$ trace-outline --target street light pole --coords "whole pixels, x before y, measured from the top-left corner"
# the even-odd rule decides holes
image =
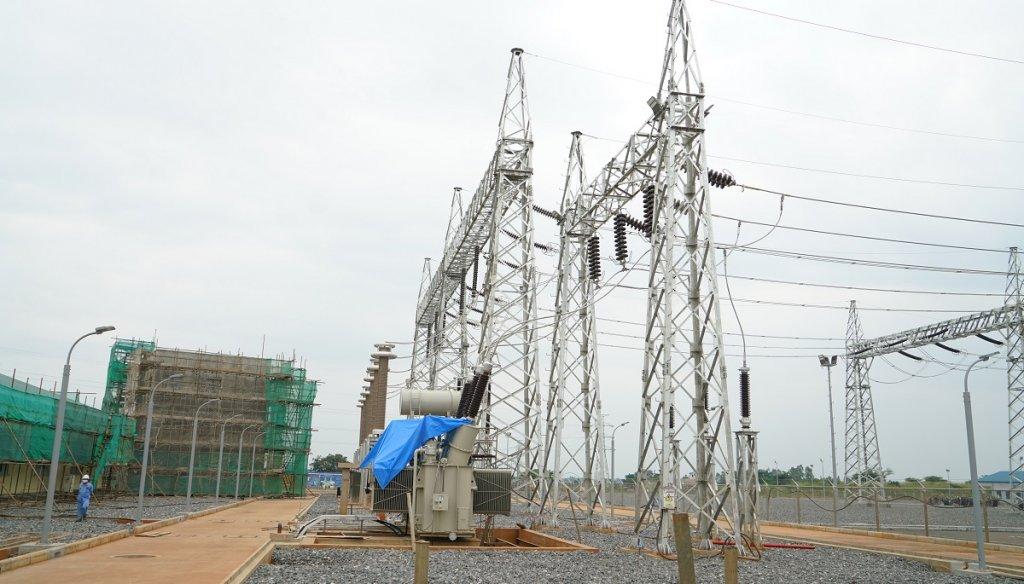
[[[244,434],[248,429],[256,428],[257,424],[253,424],[242,429],[239,438],[239,443],[238,454],[236,462],[236,478],[234,498],[237,502],[239,494],[240,473],[241,463],[242,449]]]
[[[983,522],[980,491],[978,479],[971,401],[968,384],[968,377],[973,367],[979,363],[987,360],[998,353],[994,352],[980,356],[967,368],[964,378],[964,389],[963,396],[967,437],[973,504],[974,525],[978,558],[978,567],[980,571],[987,571],[984,543]]]
[[[201,409],[207,405],[216,402],[220,402],[220,398],[214,398],[204,402],[197,408],[194,416],[188,473],[186,499],[186,508],[191,511],[191,500],[195,454],[197,442],[197,433],[199,414]]]
[[[613,490],[612,495],[613,499],[611,504],[614,506],[614,491],[616,482],[615,465],[615,453],[616,449],[615,444],[615,431],[630,423],[626,421],[614,427],[611,434],[611,476],[612,480],[611,482]]]
[[[219,497],[221,481],[222,471],[223,453],[225,433],[227,423],[231,420],[239,417],[243,414],[236,414],[224,420],[221,426],[220,436],[219,451],[217,475],[215,493],[215,504],[219,501]]]
[[[249,483],[249,498],[253,497],[252,496],[255,459],[256,442],[259,437],[266,434],[266,432],[260,432],[254,436],[252,449],[251,460]]]
[[[143,453],[139,483],[139,491],[136,518],[136,526],[142,525],[142,519],[144,502],[145,486],[148,463],[149,446],[152,426],[152,421],[154,408],[155,396],[160,386],[173,379],[180,379],[185,376],[182,374],[175,374],[167,377],[156,384],[152,389],[148,400],[146,424]]]
[[[70,360],[73,350],[80,341],[91,335],[96,335],[115,330],[115,326],[98,326],[91,332],[87,333],[76,339],[69,349],[64,367],[60,394],[58,402],[48,478],[47,494],[40,540],[41,544],[45,545],[49,544],[49,540],[60,455],[70,373]],[[97,483],[100,477],[96,477]]]
[[[822,367],[826,368],[827,372],[828,386],[828,402],[831,454],[832,469],[833,513],[833,526],[838,527],[837,511],[838,503],[838,479],[836,455],[834,420],[832,388],[831,375],[831,368],[837,364],[838,360],[836,355],[829,356],[819,355],[819,362]]]

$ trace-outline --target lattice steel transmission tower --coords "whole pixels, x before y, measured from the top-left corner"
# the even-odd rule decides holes
[[[478,364],[491,363],[493,370],[479,418],[483,422],[485,442],[489,443],[497,467],[512,469],[520,492],[533,494],[536,490],[539,472],[541,441],[537,326],[537,281],[535,269],[532,176],[532,137],[521,48],[512,51],[499,127],[498,147],[493,162],[493,182],[490,192],[493,208],[489,218],[486,251],[486,272],[483,283],[483,303]]]
[[[583,203],[583,188],[586,183],[580,139],[581,132],[572,133],[567,172],[560,209],[559,253],[554,322],[543,457],[541,512],[543,521],[557,526],[559,513],[567,513],[563,501],[569,506],[579,503],[586,509],[587,523],[594,524],[596,518],[603,527],[609,525],[606,497],[606,460],[597,360],[597,343],[594,299],[597,273],[588,269],[588,240],[571,231],[579,206]],[[581,440],[567,440],[563,429],[578,429],[582,432]],[[567,475],[580,481],[566,482]]]
[[[430,345],[428,389],[459,388],[468,377],[468,353],[470,345],[468,310],[473,299],[467,296],[466,269],[460,269],[453,272],[444,273],[441,282],[441,294],[445,301],[435,312]],[[445,240],[445,250],[449,247],[454,239],[461,223],[464,211],[461,187],[455,187],[453,191]]]
[[[414,327],[413,343],[411,353],[411,359],[409,376],[406,381],[406,389],[425,389],[429,383],[429,363],[428,358],[431,339],[433,316],[431,314],[431,323],[424,323],[417,321]],[[421,304],[429,286],[432,273],[430,257],[424,259],[421,275],[421,280],[418,293],[418,300]]]
[[[711,217],[705,143],[705,95],[696,58],[689,15],[682,0],[672,2],[664,62],[658,96],[649,102],[659,119],[656,170],[649,210],[651,242],[643,377],[638,478],[661,474],[656,488],[649,491],[643,481],[638,481],[638,502],[658,503],[658,549],[667,553],[672,526],[671,513],[679,507],[688,507],[697,518],[698,546],[709,548],[723,513],[738,547],[744,547],[737,530],[738,515],[730,418]],[[722,472],[720,483],[715,469]]]
[[[870,494],[878,490],[884,497],[885,479],[880,457],[872,395],[869,378],[870,358],[857,358],[854,346],[863,341],[863,332],[856,306],[856,301],[851,301],[848,316],[846,343],[847,352],[846,363],[846,375],[845,468],[844,480],[847,495],[862,495],[866,488]]]
[[[1011,247],[1009,261],[1005,299],[1005,305],[1013,311],[1010,325],[1006,329],[1006,353],[1008,384],[1009,425],[1009,460],[1011,492],[1010,500],[1018,505],[1024,505],[1024,307],[1021,302],[1024,297],[1024,278],[1021,273],[1021,258],[1017,247]]]

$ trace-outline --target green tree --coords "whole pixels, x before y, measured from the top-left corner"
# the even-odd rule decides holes
[[[315,456],[309,469],[315,472],[338,472],[339,470],[338,463],[344,463],[349,461],[346,456],[342,454],[329,454],[324,456]]]
[[[928,475],[923,478],[923,481],[927,483],[930,482],[942,482],[945,480],[941,477],[936,475]]]

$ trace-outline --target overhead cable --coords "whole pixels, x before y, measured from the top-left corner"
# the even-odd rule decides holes
[[[716,155],[707,155],[711,158],[736,162],[795,170],[860,178],[864,178],[899,182],[981,189],[998,190],[1024,191],[1024,187],[989,185],[982,185],[966,183],[959,183],[944,181],[875,175],[792,165],[759,161],[740,158]]]
[[[940,219],[972,223],[1024,228],[1024,224],[944,215],[882,207],[838,201],[789,193],[747,185],[738,185],[745,190],[774,195],[782,195],[795,199],[862,209]]]
[[[943,52],[1014,64],[1024,64],[1024,60],[990,55],[900,39],[817,22],[766,11],[746,6],[735,4],[721,0],[709,0],[714,3],[763,15],[834,31],[911,46]]]
[[[883,124],[796,110],[788,109],[741,100],[709,92],[706,96],[712,99],[741,105],[811,118],[869,127],[927,135],[1004,143],[1024,144],[1024,140],[1018,139],[982,136]],[[641,84],[647,86],[657,86],[656,82],[628,76],[554,58],[529,52],[524,53],[528,55],[570,67]],[[583,135],[591,138],[619,143],[624,141],[615,139],[605,138],[584,133]]]
[[[816,234],[851,238],[893,243],[970,251],[976,251],[1006,254],[1008,249],[985,248],[948,244],[915,241],[847,233],[799,227],[761,222],[718,214],[711,214],[715,218],[780,229],[812,233]]]
[[[879,292],[912,294],[933,295],[964,296],[1003,297],[1004,293],[964,292],[959,292],[928,290],[913,290],[842,285],[791,281],[730,274],[729,278],[768,283],[813,287]]]

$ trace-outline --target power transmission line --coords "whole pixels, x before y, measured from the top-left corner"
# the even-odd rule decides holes
[[[1015,64],[1024,64],[1024,60],[995,56],[933,45],[900,39],[817,22],[766,11],[719,0],[709,0],[712,2],[726,6],[763,15],[835,31],[911,46],[949,53]]]
[[[1008,222],[960,217],[905,210],[838,201],[801,195],[747,185],[737,185],[743,189],[761,193],[789,197],[794,199],[827,204],[884,212],[971,223],[1023,228],[1024,224]]]
[[[715,155],[709,155],[707,157],[736,162],[795,170],[851,177],[891,181],[898,182],[980,189],[999,190],[1024,191],[1024,187],[986,185],[919,179],[914,179],[857,173],[833,170],[766,162],[740,158]]]
[[[716,218],[767,227],[825,235],[893,243],[972,251],[996,253],[1006,255],[1007,249],[984,248],[950,244],[946,244],[889,238],[831,231],[783,225],[776,225],[768,223],[722,215],[715,214],[711,215]]]
[[[774,111],[816,119],[890,130],[952,138],[958,138],[1003,143],[1024,144],[1024,140],[1018,139],[990,137],[892,125],[871,122],[783,108],[746,101],[716,94],[708,94],[709,98],[755,108]],[[657,86],[655,82],[606,71],[526,51],[525,54],[562,65],[641,84],[648,86]],[[587,134],[582,134],[595,139],[621,143],[623,141]]]
[[[1024,144],[1024,140],[988,137],[905,127],[869,122],[788,109],[771,106],[715,95],[710,95],[716,100],[743,105],[750,107],[762,109],[811,118],[838,122],[848,124],[928,135],[984,141],[1005,143]]]
[[[935,295],[960,296],[1004,297],[1004,293],[964,292],[958,292],[927,290],[915,290],[853,286],[792,281],[730,274],[728,278],[769,283],[813,287],[892,293]]]

